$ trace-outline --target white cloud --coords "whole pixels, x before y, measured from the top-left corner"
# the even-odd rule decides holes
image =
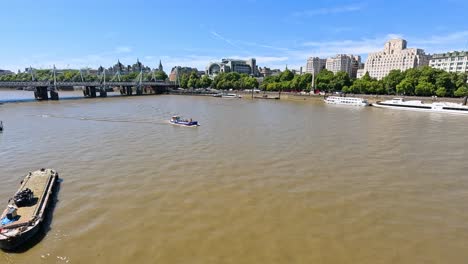
[[[383,45],[388,39],[397,38],[401,38],[401,35],[393,34],[389,34],[379,37],[369,38],[365,38],[358,40],[329,41],[324,41],[316,42],[318,41],[306,42],[301,45],[305,48],[291,52],[295,57],[307,55],[308,53],[307,57],[311,56],[326,57],[332,56],[338,54],[349,54],[366,55],[371,52],[375,52],[383,49]]]
[[[468,49],[468,30],[463,31],[453,32],[444,35],[434,35],[426,39],[420,39],[416,38],[411,42],[416,46],[427,49],[430,51],[444,52],[449,51],[455,49]]]

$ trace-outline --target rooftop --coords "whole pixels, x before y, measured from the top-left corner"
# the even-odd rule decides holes
[[[453,57],[464,56],[468,56],[468,51],[450,51],[450,52],[434,54],[431,56],[434,58],[438,58]]]

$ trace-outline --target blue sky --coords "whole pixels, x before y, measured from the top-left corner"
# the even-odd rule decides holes
[[[338,53],[347,53],[363,55],[382,49],[385,41],[393,37],[402,37],[408,40],[408,47],[424,48],[427,53],[442,52],[453,50],[468,50],[468,22],[466,18],[467,0],[424,1],[400,0],[387,1],[379,0],[333,1],[293,0],[287,1],[241,0],[224,1],[220,0],[123,1],[91,0],[72,1],[54,0],[24,0],[20,1],[0,0],[0,22],[2,26],[0,42],[0,69],[18,70],[30,66],[47,69],[54,64],[59,68],[69,67],[73,68],[107,66],[114,64],[118,59],[125,64],[132,64],[138,58],[145,64],[155,68],[161,59],[166,71],[176,65],[196,67],[203,70],[209,61],[217,61],[224,57],[237,58],[256,57],[258,65],[284,69],[286,63],[290,69],[305,65],[308,56],[328,57]]]

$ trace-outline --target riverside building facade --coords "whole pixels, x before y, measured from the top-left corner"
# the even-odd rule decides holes
[[[367,71],[372,78],[381,79],[388,75],[391,70],[398,69],[402,71],[409,69],[429,65],[430,56],[425,54],[422,49],[412,48],[407,48],[407,41],[403,39],[392,39],[387,41],[382,52],[369,53],[368,57],[365,64],[364,69],[358,70],[358,78],[362,77]]]
[[[197,68],[196,68],[176,66],[172,68],[169,76],[169,80],[173,82],[178,80],[178,78],[184,74],[191,74],[191,72],[199,72]]]
[[[429,66],[449,72],[463,73],[468,72],[468,51],[453,51],[445,53],[437,54],[433,54],[431,60],[430,58]]]
[[[331,71],[336,74],[338,72],[342,71],[348,73],[348,75],[352,78],[356,78],[357,71],[361,62],[361,57],[359,56],[344,54],[339,54],[334,57],[333,57],[326,59],[326,64],[325,68],[330,71]]]
[[[318,57],[309,57],[307,60],[306,69],[306,73],[310,73],[314,75],[317,75],[321,70],[325,68],[327,59],[322,59]]]
[[[234,72],[247,74],[251,76],[258,76],[258,69],[256,63],[256,58],[252,58],[248,60],[222,59],[221,63],[210,63],[206,68],[206,75],[213,77],[220,73]]]

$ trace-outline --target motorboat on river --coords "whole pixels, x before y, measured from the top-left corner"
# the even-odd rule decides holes
[[[193,127],[199,126],[199,125],[198,121],[194,121],[191,119],[184,119],[179,116],[172,116],[171,120],[170,121],[171,124],[184,126]]]
[[[402,98],[395,98],[391,100],[379,101],[373,104],[373,106],[383,108],[406,110],[418,111],[429,112],[448,113],[455,114],[468,114],[468,106],[461,104],[454,103],[448,102],[442,102],[424,103],[419,100],[412,100],[406,101]]]
[[[58,173],[52,169],[40,169],[40,170],[28,173],[21,183],[20,187],[12,199],[10,199],[6,208],[3,212],[0,218],[0,248],[7,250],[13,250],[31,238],[39,229],[40,225],[43,221],[45,212],[50,202],[54,188],[58,181]]]

